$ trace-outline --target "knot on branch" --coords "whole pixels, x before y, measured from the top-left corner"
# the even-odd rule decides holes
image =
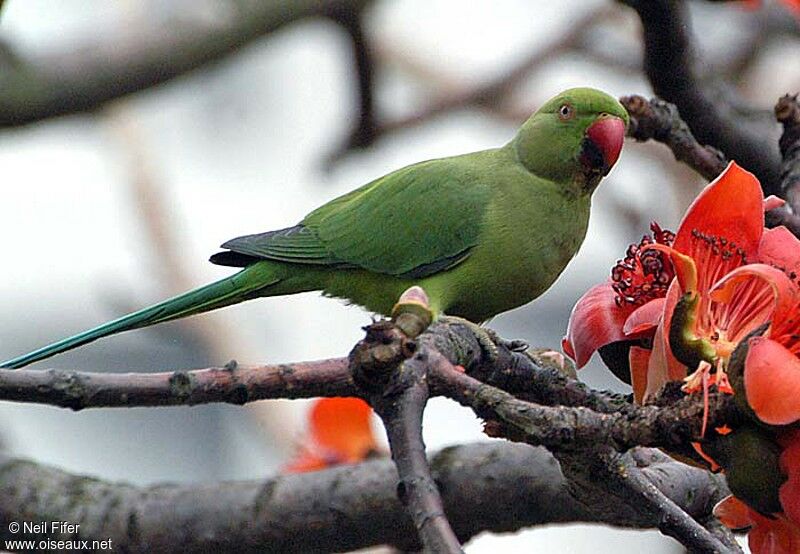
[[[392,310],[392,319],[379,321],[365,327],[366,337],[353,348],[349,356],[350,365],[355,383],[368,391],[384,390],[402,362],[414,355],[417,350],[417,345],[414,339],[426,330],[433,320],[433,315],[428,304],[428,298],[422,288],[414,286],[404,292]]]

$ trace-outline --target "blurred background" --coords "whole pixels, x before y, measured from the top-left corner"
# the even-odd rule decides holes
[[[613,2],[598,0],[464,2],[460,0],[377,0],[356,3],[364,35],[353,34],[339,17],[306,17],[262,32],[213,64],[87,113],[0,128],[2,270],[0,284],[0,359],[4,359],[230,273],[206,262],[219,244],[234,236],[290,226],[315,207],[378,176],[412,162],[501,145],[539,104],[564,88],[589,85],[619,95],[652,93],[641,67],[640,23],[633,11]],[[139,484],[259,478],[281,470],[304,428],[307,401],[187,408],[71,411],[0,402],[0,437],[11,453],[76,472]],[[35,366],[94,371],[160,371],[218,365],[233,359],[246,363],[295,361],[344,356],[358,339],[371,314],[312,293],[247,303],[215,313],[103,340]],[[686,206],[704,183],[661,145],[627,143],[617,166],[596,193],[586,244],[551,290],[531,304],[495,318],[490,325],[503,336],[558,349],[572,305],[588,287],[604,279],[630,243],[639,241],[652,219],[674,230]],[[104,0],[5,0],[0,18],[0,69],[25,59],[64,72],[81,71],[80,56],[101,60],[107,49],[125,51],[138,34],[193,26],[199,33],[235,24],[255,3],[176,0],[108,1]],[[800,29],[780,4],[767,2],[761,9],[745,9],[740,3],[690,3],[691,18],[705,76],[729,80],[750,105],[769,110],[779,95],[800,89]],[[465,547],[469,554],[495,551],[678,552],[680,545],[656,532],[619,531],[597,526],[536,528],[513,535],[482,535]],[[448,401],[434,400],[426,413],[425,437],[428,448],[486,439],[472,414]],[[359,128],[359,81],[353,53],[353,39],[368,43],[374,111],[366,128]],[[626,390],[595,359],[579,376],[593,387]]]

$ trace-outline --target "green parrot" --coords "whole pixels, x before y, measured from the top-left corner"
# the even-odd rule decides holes
[[[388,315],[399,296],[410,286],[419,285],[427,292],[433,312],[479,322],[535,299],[553,283],[582,244],[588,224],[591,194],[620,156],[629,114],[615,98],[588,87],[564,91],[548,101],[524,123],[512,140],[503,147],[417,163],[385,175],[318,208],[293,227],[235,238],[225,243],[210,259],[211,263],[244,268],[233,275],[0,364],[4,368],[19,368],[112,334],[169,321],[253,299],[320,290],[327,296],[341,298],[380,314]]]

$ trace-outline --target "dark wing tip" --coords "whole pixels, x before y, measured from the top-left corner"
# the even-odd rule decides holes
[[[260,260],[259,258],[231,251],[225,251],[223,252],[219,252],[211,256],[209,259],[211,263],[218,265],[234,267],[245,267]]]

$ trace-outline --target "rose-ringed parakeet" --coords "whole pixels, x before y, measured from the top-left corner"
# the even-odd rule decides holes
[[[479,322],[535,299],[554,282],[581,245],[588,225],[591,194],[616,161],[622,147],[628,114],[617,100],[601,91],[578,87],[556,95],[531,116],[508,144],[499,148],[417,163],[387,174],[318,208],[293,227],[235,238],[222,245],[224,251],[211,256],[212,263],[244,268],[231,276],[2,363],[2,367],[19,368],[106,336],[196,314],[256,298],[320,290],[326,295],[342,298],[381,314],[388,314],[401,293],[412,285],[421,285],[427,293],[434,313],[452,315]]]

